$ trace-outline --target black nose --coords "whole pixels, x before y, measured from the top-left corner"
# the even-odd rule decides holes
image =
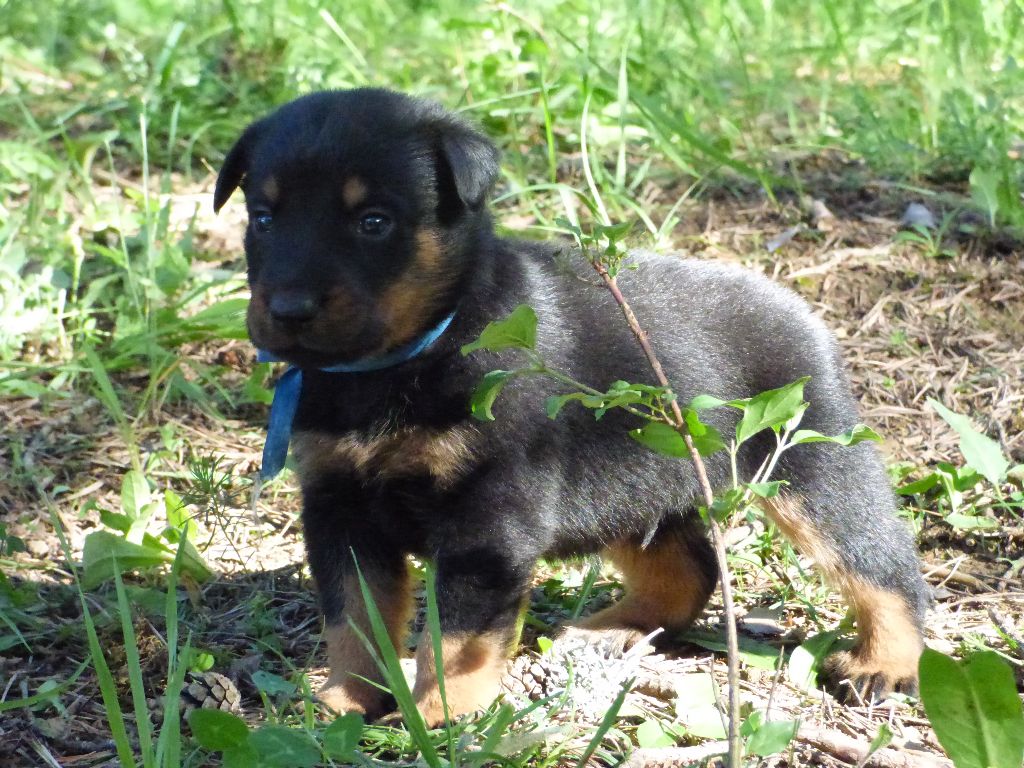
[[[269,312],[275,320],[293,323],[304,322],[313,319],[317,313],[319,306],[319,302],[316,296],[310,291],[291,289],[284,289],[273,292],[269,301]]]

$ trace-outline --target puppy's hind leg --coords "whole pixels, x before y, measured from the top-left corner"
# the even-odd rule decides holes
[[[661,522],[652,539],[646,543],[638,539],[623,540],[608,547],[606,553],[622,574],[626,593],[619,602],[581,621],[578,626],[586,630],[630,629],[638,631],[636,639],[659,628],[674,631],[685,629],[700,615],[716,585],[718,572],[713,551],[696,515],[684,517],[672,516]]]
[[[840,589],[857,618],[857,643],[851,651],[833,654],[826,661],[823,672],[824,684],[842,699],[855,698],[850,691],[865,699],[878,699],[893,691],[916,692],[918,660],[923,647],[922,624],[929,600],[910,533],[895,516],[895,503],[884,468],[873,447],[864,444],[849,448],[818,444],[795,447],[779,467],[792,486],[768,505],[768,516],[803,553],[813,558],[829,582]]]

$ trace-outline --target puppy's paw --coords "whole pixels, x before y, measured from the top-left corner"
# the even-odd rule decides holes
[[[467,685],[465,680],[454,689],[446,687],[446,699],[448,706],[449,719],[453,720],[460,716],[484,710],[492,704],[499,693],[499,683],[492,679],[474,681],[475,684]],[[445,722],[445,713],[439,689],[434,688],[417,696],[417,706],[428,728],[435,728],[443,726]]]
[[[819,675],[819,680],[839,701],[849,704],[879,702],[894,692],[915,696],[918,690],[917,657],[912,654],[905,654],[901,657],[873,658],[859,653],[855,650],[834,653],[826,659]]]
[[[340,682],[333,680],[329,680],[317,691],[317,699],[338,714],[357,713],[369,719],[377,717],[389,710],[389,695],[376,689],[361,681]]]

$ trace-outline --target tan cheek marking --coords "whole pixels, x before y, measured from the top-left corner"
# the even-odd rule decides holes
[[[352,471],[365,480],[386,481],[397,477],[421,475],[431,476],[439,488],[448,488],[460,479],[472,466],[476,430],[468,427],[457,427],[450,430],[439,431],[416,428],[378,437],[368,438],[353,434],[337,437],[311,432],[301,432],[294,435],[293,448],[300,471],[306,477],[338,469]]]
[[[261,186],[261,191],[270,203],[277,203],[280,191],[279,184],[277,178],[273,176],[268,176]]]
[[[366,199],[368,193],[368,189],[365,183],[358,176],[350,176],[344,183],[342,189],[342,198],[343,202],[348,209],[354,209]]]
[[[415,236],[416,248],[412,263],[400,277],[382,293],[378,302],[378,308],[386,331],[383,349],[391,349],[410,341],[422,331],[425,318],[437,310],[443,297],[451,286],[454,276],[447,267],[439,234],[427,227],[417,231]]]
[[[895,679],[916,677],[917,661],[923,648],[919,630],[910,608],[899,594],[871,584],[843,567],[833,546],[825,540],[803,512],[800,500],[792,497],[779,497],[767,501],[766,508],[769,517],[789,540],[806,555],[813,558],[828,580],[840,589],[853,610],[857,620],[858,642],[847,665],[851,673],[882,673]]]
[[[490,705],[500,691],[500,681],[506,665],[508,645],[497,632],[478,635],[460,633],[443,636],[441,640],[441,655],[445,688],[445,698],[450,716],[454,717],[485,708]],[[425,631],[416,652],[416,679],[413,695],[429,727],[435,727],[444,722],[445,714],[440,694],[434,650],[430,633]]]

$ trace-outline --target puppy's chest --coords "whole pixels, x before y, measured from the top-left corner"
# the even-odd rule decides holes
[[[340,434],[333,434],[313,430],[298,432],[294,438],[293,449],[300,476],[306,479],[333,474],[341,474],[350,477],[365,486],[383,486],[405,479],[429,479],[437,490],[449,490],[473,470],[480,445],[480,436],[475,428],[467,426],[439,429],[417,426],[385,431],[375,434],[354,431]]]

